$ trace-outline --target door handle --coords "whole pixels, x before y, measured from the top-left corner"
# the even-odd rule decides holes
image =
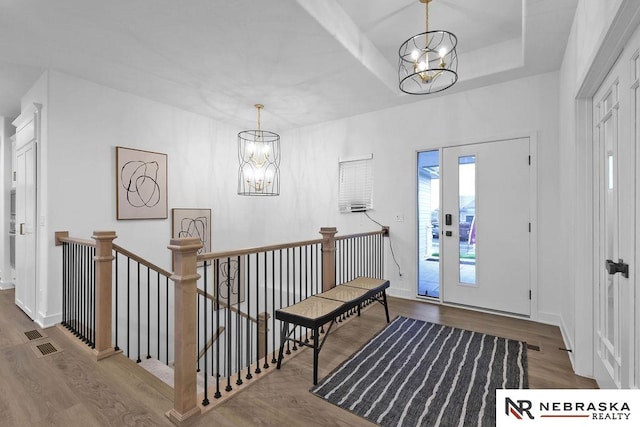
[[[19,233],[20,235],[24,235],[24,227],[25,223],[20,223],[19,228]]]
[[[625,263],[620,258],[617,263],[611,260],[607,259],[605,263],[606,269],[609,275],[613,275],[617,273],[621,273],[623,277],[628,278],[629,276],[629,265]]]

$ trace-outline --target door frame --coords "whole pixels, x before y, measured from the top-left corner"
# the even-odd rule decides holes
[[[596,284],[598,266],[593,263],[594,250],[593,243],[596,236],[596,219],[594,215],[594,188],[597,184],[592,175],[594,165],[593,104],[593,97],[640,23],[640,2],[632,1],[623,1],[609,29],[600,42],[597,52],[591,57],[592,62],[580,81],[574,102],[575,110],[575,166],[574,173],[576,196],[573,215],[576,221],[576,232],[573,246],[574,260],[573,280],[575,316],[573,340],[565,341],[576,350],[569,354],[575,372],[579,375],[593,377],[594,369],[595,347],[594,343],[595,331],[594,288]],[[640,255],[637,250],[635,258],[630,260],[630,270],[635,271],[636,266],[640,265]],[[640,214],[636,205],[636,226],[640,220]],[[640,158],[636,152],[636,167],[640,167]],[[590,287],[585,293],[585,283]]]
[[[438,150],[440,154],[440,162],[442,162],[442,150],[447,148],[524,138],[529,138],[531,162],[530,169],[530,214],[531,221],[530,252],[530,270],[529,274],[531,294],[530,309],[530,315],[527,319],[556,324],[556,319],[540,318],[538,311],[538,231],[537,202],[537,158],[538,132],[533,130],[518,132],[509,132],[464,140],[443,142],[428,148],[415,149],[414,160],[420,152]],[[442,292],[437,300],[432,298],[426,298],[417,295],[419,276],[416,270],[415,294],[415,298],[438,302],[442,305],[460,307],[443,301]],[[418,231],[418,220],[413,223],[414,249],[413,253],[416,258],[419,250]],[[418,209],[417,201],[418,171],[414,164],[414,175],[413,186],[416,217]],[[478,307],[464,307],[476,311],[496,314],[496,312]],[[523,318],[523,316],[500,312],[499,314],[509,317]],[[442,281],[442,262],[440,262],[440,280]],[[442,192],[440,192],[440,206],[442,206]],[[439,222],[442,223],[442,217]],[[440,285],[442,291],[442,282]]]
[[[41,302],[39,288],[39,261],[40,233],[38,221],[39,211],[39,190],[40,186],[39,155],[39,144],[41,136],[41,126],[42,104],[38,103],[32,103],[23,108],[21,114],[11,123],[16,129],[16,144],[15,149],[17,153],[27,146],[32,144],[34,173],[33,180],[33,221],[32,225],[33,253],[34,283],[33,296],[33,305],[31,315],[25,311],[25,307],[20,306],[16,297],[16,304],[34,321],[42,326],[40,311]],[[32,126],[30,139],[26,141],[21,141],[17,133],[28,126]],[[16,282],[15,286],[16,290],[16,296],[18,293],[18,264],[20,261],[18,257],[18,231],[16,231]],[[20,225],[16,223],[16,230]]]

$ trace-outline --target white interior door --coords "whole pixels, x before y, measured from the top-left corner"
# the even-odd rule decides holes
[[[441,251],[441,261],[443,265],[443,298],[445,302],[466,305],[522,315],[530,315],[530,253],[530,161],[529,138],[519,138],[443,149],[442,170]]]
[[[16,135],[16,259],[15,302],[30,318],[35,319],[37,298],[36,289],[36,153],[36,137],[35,114],[18,127]]]
[[[627,388],[637,384],[637,355],[635,331],[636,292],[634,288],[633,269],[628,266],[633,260],[635,232],[634,198],[635,160],[635,142],[638,138],[636,127],[637,111],[631,114],[633,108],[637,110],[638,68],[631,66],[638,56],[625,51],[593,97],[594,139],[594,164],[597,174],[595,195],[596,207],[595,258],[594,263],[597,267],[595,294],[595,346],[594,373],[600,388]],[[638,35],[630,43],[637,43]]]

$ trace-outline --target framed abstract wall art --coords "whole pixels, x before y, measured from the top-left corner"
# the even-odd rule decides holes
[[[117,219],[164,219],[168,218],[167,191],[167,154],[122,147],[116,147],[116,193]]]
[[[199,254],[211,252],[211,209],[174,208],[172,210],[172,238],[195,237],[201,240],[203,246],[198,252]],[[204,263],[198,263],[199,267]]]

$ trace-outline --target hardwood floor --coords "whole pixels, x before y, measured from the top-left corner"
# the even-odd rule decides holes
[[[14,290],[0,291],[0,426],[173,426],[164,414],[172,405],[172,389],[120,354],[99,362],[95,361],[85,345],[69,338],[65,332],[56,327],[41,330],[14,303]],[[38,358],[31,347],[38,342],[51,342],[52,340],[61,352]],[[38,329],[47,338],[26,343],[24,332]]]
[[[0,292],[0,426],[33,426],[38,425],[77,426],[172,425],[164,415],[171,407],[172,389],[120,354],[97,363],[86,350],[56,327],[42,331],[62,348],[63,352],[38,359],[23,338],[25,331],[39,328],[15,306],[13,290]],[[308,391],[312,384],[312,352],[305,348],[296,357],[285,359],[281,371],[270,365],[270,373],[235,396],[204,414],[193,425],[240,426],[368,426],[374,425],[317,397]],[[528,350],[529,383],[531,388],[595,388],[595,381],[573,374],[569,360],[558,328],[533,322],[426,303],[389,298],[390,313],[392,317],[400,315],[515,339],[523,340],[540,347],[540,351]],[[319,378],[327,375],[386,325],[383,308],[376,303],[343,327],[333,330],[320,355]]]

